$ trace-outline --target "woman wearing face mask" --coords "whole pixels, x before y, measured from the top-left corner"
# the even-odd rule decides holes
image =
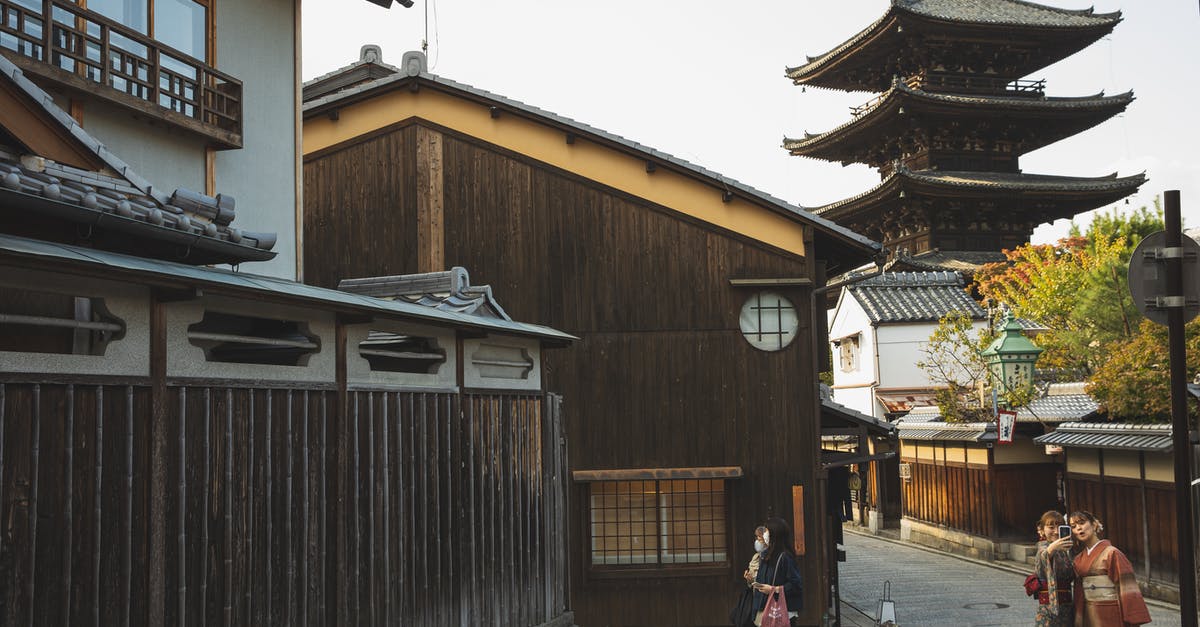
[[[1124,627],[1148,623],[1151,619],[1133,574],[1133,567],[1125,555],[1108,541],[1099,538],[1104,526],[1092,513],[1077,510],[1068,517],[1073,536],[1080,550],[1074,559],[1075,576],[1076,627]]]
[[[754,552],[744,573],[743,576],[748,586],[752,586],[755,580],[760,564],[762,555],[768,546],[764,540],[764,534],[767,530],[765,526],[758,526],[755,531]]]
[[[802,575],[799,570],[793,550],[792,532],[787,522],[779,518],[771,518],[765,522],[766,531],[762,535],[767,548],[763,554],[754,584],[755,594],[756,625],[761,625],[761,614],[768,600],[768,594],[780,593],[784,595],[793,625],[803,605]]]

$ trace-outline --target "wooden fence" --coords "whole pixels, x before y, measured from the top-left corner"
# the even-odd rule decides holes
[[[332,385],[251,387],[247,384],[175,381],[156,390],[149,380],[109,381],[0,375],[0,623],[7,625],[538,625],[558,618],[566,609],[565,512],[565,454],[559,399],[552,394],[493,392],[473,394],[339,389]]]
[[[1169,483],[1067,473],[1067,492],[1070,510],[1085,510],[1094,513],[1105,525],[1104,535],[1129,558],[1139,578],[1178,585],[1179,579],[1179,547],[1175,511],[1176,498],[1174,485]]]
[[[1030,536],[1040,513],[1057,506],[1054,485],[1055,466],[1044,464],[1001,465],[991,466],[950,462],[928,463],[905,458],[904,463],[910,464],[910,478],[903,481],[903,513],[906,517],[948,527],[973,535],[992,538]]]

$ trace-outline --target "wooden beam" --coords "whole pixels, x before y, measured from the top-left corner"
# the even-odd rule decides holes
[[[417,249],[418,265],[417,272],[437,272],[445,269],[444,250],[443,158],[442,134],[422,126],[417,126],[417,147]]]
[[[723,467],[663,468],[628,469],[594,470],[581,470],[572,472],[572,478],[577,482],[606,481],[691,479],[726,478],[739,478],[743,476],[742,468],[738,466],[726,466]]]
[[[37,103],[32,102],[26,94],[7,81],[1,81],[0,86],[0,126],[10,133],[31,153],[71,166],[94,171],[103,168],[103,163],[99,157],[81,145]]]

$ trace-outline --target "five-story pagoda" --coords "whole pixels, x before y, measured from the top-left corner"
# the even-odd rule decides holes
[[[836,48],[786,72],[795,84],[882,94],[854,110],[852,120],[829,132],[785,139],[784,146],[791,154],[844,163],[865,163],[880,170],[883,183],[863,194],[814,209],[818,214],[880,241],[903,256],[963,266],[1027,242],[1035,225],[1100,207],[1131,194],[1146,180],[1144,175],[1090,178],[1026,174],[1019,167],[1020,156],[1096,125],[1123,111],[1133,99],[1132,93],[1066,98],[1044,96],[1044,81],[1024,80],[1026,76],[1079,51],[1110,32],[1120,20],[1120,13],[1097,14],[1090,10],[1064,10],[1017,0],[893,0],[885,16]]]

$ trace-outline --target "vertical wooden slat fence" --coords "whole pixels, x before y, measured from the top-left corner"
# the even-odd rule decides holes
[[[359,390],[350,392],[344,413],[334,386],[277,387],[171,381],[167,388],[166,499],[157,507],[150,501],[151,384],[98,382],[73,382],[0,380],[0,620],[5,625],[145,625],[151,620],[145,592],[156,587],[164,590],[164,622],[175,625],[540,625],[566,611],[565,457],[559,398],[533,393],[450,393]],[[162,581],[152,580],[148,560],[150,523],[163,518],[168,535]],[[338,463],[348,463],[344,476],[331,471]]]

